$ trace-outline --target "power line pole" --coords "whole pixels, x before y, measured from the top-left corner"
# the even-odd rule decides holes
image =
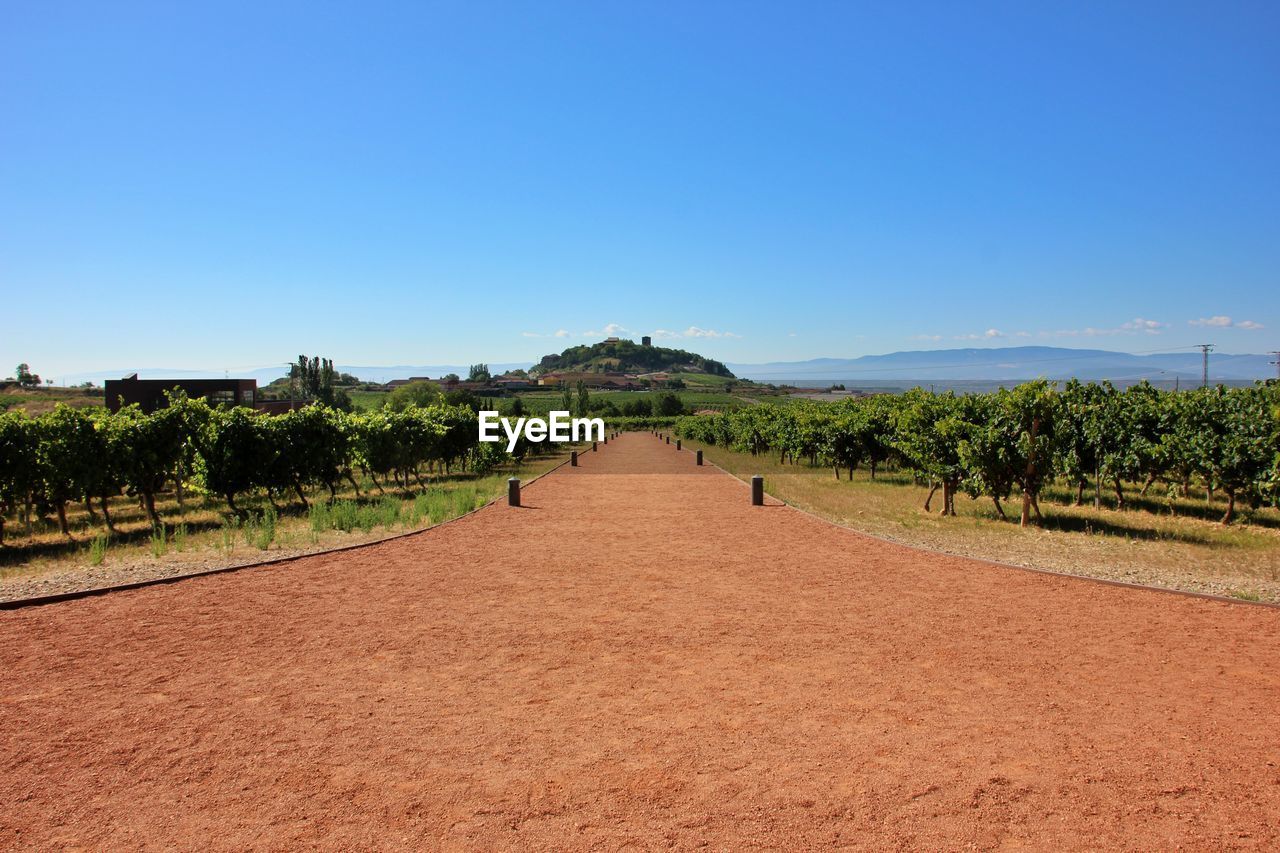
[[[1203,360],[1202,387],[1207,387],[1208,381],[1208,370],[1209,354],[1214,348],[1215,344],[1199,344],[1198,347],[1202,350]]]

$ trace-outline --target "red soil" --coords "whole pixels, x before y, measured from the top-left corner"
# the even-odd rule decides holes
[[[499,505],[437,530],[367,549],[0,615],[0,847],[455,847],[474,848],[760,846],[1165,848],[1280,846],[1280,612],[1034,574],[910,550],[841,530],[785,507],[749,507],[746,486],[645,434],[618,439],[527,488],[524,509]]]

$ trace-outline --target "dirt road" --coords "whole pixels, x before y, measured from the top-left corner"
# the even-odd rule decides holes
[[[781,506],[750,507],[746,486],[645,434],[631,434],[528,487],[522,509],[499,505],[437,530],[367,549],[0,615],[0,847],[377,848],[797,847],[942,848],[1013,846],[1073,848],[1276,847],[1280,844],[1280,612],[1015,571],[871,540]]]

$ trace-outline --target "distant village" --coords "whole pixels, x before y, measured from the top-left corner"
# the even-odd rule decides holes
[[[439,377],[419,376],[392,380],[385,383],[357,382],[362,391],[394,391],[398,388],[416,383],[432,382],[446,393],[464,391],[483,397],[501,397],[523,392],[583,386],[595,391],[638,391],[661,390],[682,387],[679,378],[666,371],[639,373],[611,371],[603,368],[589,371],[541,371],[536,366],[529,371],[517,370],[486,378],[462,378],[454,373]],[[306,394],[291,395],[276,382],[264,389],[259,389],[255,378],[198,378],[140,379],[136,373],[123,378],[105,381],[105,401],[109,411],[118,411],[121,407],[136,404],[144,411],[153,411],[166,405],[166,394],[177,388],[191,397],[203,398],[212,404],[242,405],[270,414],[280,414],[312,403]],[[619,337],[609,337],[600,342],[606,344],[620,343]],[[642,346],[651,346],[651,338],[642,338]]]

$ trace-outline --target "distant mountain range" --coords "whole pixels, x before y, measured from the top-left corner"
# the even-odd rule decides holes
[[[823,358],[792,362],[730,363],[726,366],[738,377],[765,382],[789,382],[812,385],[827,382],[901,383],[908,386],[916,382],[1001,382],[1038,378],[1096,380],[1108,379],[1122,385],[1145,379],[1161,383],[1198,383],[1201,377],[1201,353],[1197,350],[1174,353],[1132,354],[1111,351],[1029,346],[1025,347],[909,351],[847,359]],[[1272,356],[1260,354],[1234,355],[1214,352],[1210,356],[1210,381],[1249,381],[1277,376]],[[339,364],[336,369],[372,383],[419,376],[437,378],[450,372],[466,377],[468,365],[420,365],[368,366]],[[158,368],[133,368],[59,376],[58,381],[66,385],[92,381],[97,384],[135,372],[142,378],[173,378],[210,377],[210,371],[174,370]],[[236,377],[257,379],[260,386],[287,374],[286,366],[231,372]],[[493,374],[532,366],[533,362],[489,363]]]
[[[1137,380],[1199,382],[1203,368],[1200,350],[1175,353],[1135,354],[1098,350],[1029,346],[1002,348],[974,348],[899,352],[848,359],[822,358],[804,361],[755,364],[729,363],[728,367],[739,377],[765,382],[830,380],[842,382],[859,381],[1015,381],[1042,377],[1054,379],[1109,380],[1126,384]],[[1210,354],[1209,372],[1211,381],[1263,379],[1277,375],[1270,355],[1233,355],[1214,352]]]

